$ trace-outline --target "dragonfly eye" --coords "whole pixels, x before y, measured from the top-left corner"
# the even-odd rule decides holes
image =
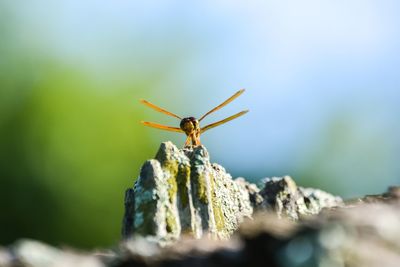
[[[180,127],[186,134],[190,134],[191,133],[196,129],[198,128],[198,121],[193,117],[189,117],[181,120]]]

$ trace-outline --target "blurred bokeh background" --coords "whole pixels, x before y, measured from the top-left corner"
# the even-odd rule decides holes
[[[400,181],[400,74],[400,4],[397,0],[379,1],[366,0],[344,1],[191,1],[96,1],[92,0],[36,1],[0,0],[0,244],[8,244],[21,237],[35,238],[49,243],[89,248],[114,245],[119,240],[125,188],[132,186],[141,165],[145,160],[154,156],[161,141],[171,140],[178,145],[184,144],[185,136],[143,127],[138,122],[143,119],[177,126],[178,121],[139,105],[138,98],[144,98],[183,116],[190,115],[199,116],[241,88],[247,88],[246,93],[233,103],[209,117],[205,123],[213,122],[246,108],[251,110],[246,116],[208,132],[202,138],[214,161],[226,167],[234,177],[241,176],[256,182],[259,178],[289,174],[301,185],[321,188],[345,197],[377,193]]]

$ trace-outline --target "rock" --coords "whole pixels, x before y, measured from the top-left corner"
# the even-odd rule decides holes
[[[363,204],[350,208],[344,208],[332,209],[303,221],[295,221],[284,218],[278,218],[275,213],[258,213],[253,220],[245,221],[233,238],[227,241],[221,241],[206,239],[188,241],[180,240],[172,246],[156,250],[149,256],[139,256],[136,249],[127,249],[128,253],[122,254],[113,266],[117,267],[128,266],[224,266],[244,267],[251,266],[297,267],[302,266],[312,267],[325,266],[339,267],[343,266],[352,267],[366,266],[371,267],[399,267],[400,257],[400,222],[399,203],[390,202],[390,204],[386,203]],[[137,243],[136,247],[142,247],[143,243]]]
[[[6,248],[0,247],[0,266],[3,267],[11,267],[13,264],[14,259],[12,255]]]
[[[36,267],[67,267],[71,266],[78,267],[105,267],[106,265],[100,258],[100,256],[96,256],[93,254],[81,253],[59,249],[43,243],[42,242],[26,239],[18,241],[8,249],[0,250],[0,267],[15,267],[19,266]]]
[[[290,176],[267,178],[261,191],[255,184],[247,182],[243,177],[233,180],[223,167],[217,164],[211,164],[208,152],[204,146],[192,148],[179,149],[170,142],[166,142],[161,144],[155,158],[145,162],[141,169],[140,175],[133,188],[127,189],[125,197],[125,211],[122,234],[124,238],[130,238],[134,235],[147,236],[157,240],[161,244],[176,240],[186,234],[199,238],[205,234],[210,237],[226,239],[237,229],[243,218],[251,217],[254,210],[268,210],[276,212],[279,217],[287,217],[297,221],[303,216],[317,214],[324,208],[329,208],[343,205],[341,198],[317,189],[298,187]]]
[[[240,184],[240,185],[246,189],[249,195],[250,201],[253,208],[257,207],[258,206],[263,202],[263,198],[260,194],[260,189],[256,186],[258,185],[249,182],[245,180],[245,178],[240,177],[236,179],[235,178],[235,182]]]
[[[265,180],[264,187],[258,194],[263,200],[255,205],[258,210],[266,210],[275,211],[279,217],[287,217],[294,220],[297,220],[303,216],[317,214],[324,208],[330,208],[344,205],[341,197],[334,196],[328,193],[318,189],[297,187],[297,186],[293,179],[289,176],[282,177],[278,177],[268,178]]]
[[[399,204],[389,204],[363,204],[350,208],[341,208],[329,210],[307,220],[290,224],[283,219],[277,220],[269,215],[263,215],[248,223],[241,225],[244,227],[240,230],[241,238],[245,240],[244,248],[247,259],[242,259],[247,263],[240,266],[263,266],[267,261],[270,266],[287,267],[305,266],[309,267],[318,266],[333,266],[337,267],[344,266],[352,267],[365,266],[373,267],[386,266],[399,266],[400,258],[400,221]]]
[[[298,188],[302,195],[307,209],[303,215],[312,214],[316,214],[320,213],[322,209],[340,207],[344,206],[344,203],[341,197],[332,195],[332,194],[326,192],[319,189],[298,187]]]
[[[379,196],[385,196],[385,202],[369,203],[361,202],[357,205],[329,209],[315,216],[309,217],[305,220],[294,221],[285,217],[279,218],[275,212],[269,212],[257,213],[252,220],[245,220],[231,238],[227,240],[210,239],[205,236],[197,239],[183,237],[169,246],[161,247],[157,240],[138,236],[124,241],[112,251],[108,250],[92,252],[79,252],[57,248],[32,240],[21,240],[8,247],[0,248],[0,267],[100,267],[104,266],[115,267],[137,266],[150,267],[221,266],[243,267],[247,266],[302,267],[317,267],[322,266],[345,267],[398,267],[400,260],[400,203],[396,194],[392,190]]]
[[[353,205],[361,204],[366,203],[400,203],[400,186],[392,186],[388,188],[388,189],[386,193],[375,195],[368,195],[359,198],[346,200],[346,205],[350,206]]]
[[[242,220],[247,217],[251,217],[253,210],[246,187],[243,183],[234,181],[224,168],[217,164],[211,164],[208,152],[203,145],[192,149],[186,148],[180,150],[169,141],[161,144],[155,159],[146,161],[142,167],[140,174],[133,188],[127,189],[125,197],[125,211],[122,234],[124,238],[129,238],[135,235],[150,236],[161,242],[173,241],[186,234],[198,238],[205,235],[215,238],[226,239],[235,231]]]

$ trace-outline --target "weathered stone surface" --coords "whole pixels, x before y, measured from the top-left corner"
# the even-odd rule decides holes
[[[198,239],[204,235],[216,238],[228,238],[237,228],[243,218],[252,216],[253,209],[275,211],[279,217],[287,217],[297,221],[303,216],[317,214],[324,208],[339,206],[343,204],[342,199],[317,189],[298,187],[290,176],[276,177],[266,180],[261,190],[254,184],[249,183],[243,177],[233,180],[223,167],[217,164],[211,164],[207,149],[203,146],[192,148],[179,149],[170,142],[164,142],[160,147],[155,158],[146,162],[141,169],[140,175],[134,186],[126,191],[125,202],[125,213],[122,233],[124,238],[129,238],[135,234],[143,236],[152,236],[161,243],[177,239],[186,233]]]
[[[303,267],[319,267],[323,266],[338,267],[382,267],[398,267],[400,260],[400,201],[396,194],[386,193],[381,195],[375,195],[376,199],[385,200],[370,204],[361,202],[357,205],[348,206],[331,209],[305,220],[295,221],[285,218],[278,218],[275,212],[267,213],[260,213],[252,220],[248,220],[243,223],[232,239],[223,242],[203,239],[199,240],[180,240],[172,246],[167,248],[160,248],[156,246],[151,246],[151,256],[144,257],[137,254],[137,247],[143,247],[143,242],[149,242],[142,239],[138,244],[134,239],[123,245],[124,251],[115,262],[115,266],[231,266],[242,267],[246,266]]]
[[[249,182],[244,179],[246,178],[240,177],[236,179],[235,178],[235,182],[239,184],[246,189],[249,195],[250,201],[253,208],[257,207],[258,206],[263,202],[263,198],[260,194],[260,189],[256,186],[258,185]]]
[[[321,210],[325,208],[329,208],[340,207],[344,205],[344,203],[341,197],[333,195],[319,189],[298,187],[298,188],[301,193],[304,200],[305,205],[307,209],[305,210],[304,215],[313,214],[318,214]]]
[[[93,254],[73,252],[73,251],[62,250],[37,241],[26,239],[18,241],[7,249],[0,249],[0,267],[20,267],[24,266],[29,267],[106,267],[106,261],[102,261],[102,256]]]
[[[386,193],[375,195],[368,195],[359,198],[346,200],[345,202],[347,206],[355,205],[365,203],[398,203],[400,200],[400,186],[392,186],[388,188],[388,189]]]
[[[36,241],[28,240],[21,240],[7,247],[0,247],[0,267],[100,267],[105,266],[116,267],[137,266],[150,267],[221,266],[244,267],[250,266],[297,267],[383,267],[398,267],[400,260],[400,199],[397,189],[393,188],[388,192],[380,195],[368,196],[368,201],[358,201],[346,206],[328,210],[305,220],[295,221],[285,218],[278,218],[275,212],[257,214],[252,220],[245,220],[230,240],[214,240],[207,238],[196,239],[184,237],[167,247],[161,247],[157,240],[138,236],[132,239],[126,240],[112,250],[99,251],[88,253],[56,248]]]
[[[203,145],[192,149],[184,149],[180,150],[170,142],[166,142],[161,145],[155,158],[146,162],[143,166],[140,174],[133,188],[127,190],[125,200],[125,213],[122,232],[124,237],[128,238],[136,234],[143,236],[152,236],[161,241],[167,241],[176,239],[182,235],[187,234],[199,238],[205,234],[214,238],[228,238],[238,226],[244,217],[251,217],[253,210],[249,199],[249,195],[243,183],[235,182],[225,169],[217,164],[211,164],[207,150]]]
[[[399,196],[389,193],[374,196],[378,202],[370,203],[360,202],[342,208],[332,209],[303,221],[295,221],[277,217],[275,213],[260,213],[252,220],[246,220],[230,240],[220,240],[183,238],[172,245],[167,247],[160,247],[157,241],[139,237],[125,241],[113,251],[108,250],[89,253],[79,252],[56,248],[33,240],[21,240],[8,247],[0,248],[0,267],[7,267],[73,267],[77,266],[88,267],[97,267],[108,266],[112,267],[139,266],[157,267],[210,266],[226,266],[243,267],[247,266],[302,267],[319,267],[323,266],[342,267],[398,267],[400,260],[400,205]]]
[[[258,197],[263,199],[256,204],[256,209],[263,210],[275,211],[279,217],[287,217],[294,220],[297,220],[303,216],[317,214],[324,208],[328,208],[342,206],[343,202],[341,198],[318,189],[298,187],[294,181],[290,176],[286,176],[282,177],[278,177],[268,178],[265,180],[264,187],[259,193]]]

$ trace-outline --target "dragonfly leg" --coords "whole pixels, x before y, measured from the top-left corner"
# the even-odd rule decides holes
[[[200,131],[193,133],[192,136],[192,144],[195,148],[196,147],[201,145],[200,138]]]
[[[186,147],[190,146],[190,144],[192,140],[191,136],[189,135],[188,135],[185,142],[184,147]]]

